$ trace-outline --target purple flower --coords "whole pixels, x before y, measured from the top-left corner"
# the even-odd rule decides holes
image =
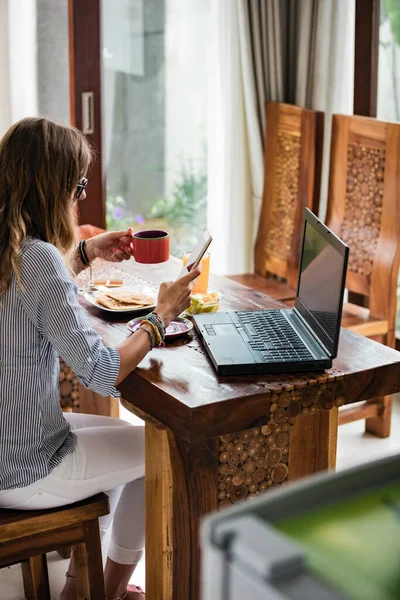
[[[138,214],[136,214],[134,218],[135,222],[139,224],[143,224],[145,221],[144,217],[142,215]]]
[[[124,214],[124,211],[122,207],[115,207],[113,211],[114,218],[118,220],[122,218]]]

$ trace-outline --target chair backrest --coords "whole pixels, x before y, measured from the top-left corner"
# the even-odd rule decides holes
[[[397,281],[400,257],[400,124],[382,122],[369,117],[333,115],[328,202],[326,223],[350,248],[346,286],[348,290],[368,297],[371,315],[389,320],[389,331],[395,327]]]
[[[264,159],[264,184],[262,204],[255,248],[255,272],[261,275],[273,274],[286,279],[291,287],[296,288],[298,273],[305,206],[318,213],[323,136],[323,113],[281,103],[269,102],[266,106],[266,137]]]
[[[105,232],[105,230],[93,225],[87,224],[84,225],[76,226],[76,235],[78,240],[88,239],[94,236]]]

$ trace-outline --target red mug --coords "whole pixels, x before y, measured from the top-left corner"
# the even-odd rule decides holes
[[[160,230],[145,230],[133,234],[133,238],[132,247],[134,258],[138,263],[152,264],[161,263],[169,260],[170,255],[169,238],[168,232]]]

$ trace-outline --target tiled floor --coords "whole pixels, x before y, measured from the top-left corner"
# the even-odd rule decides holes
[[[395,398],[392,420],[392,432],[391,437],[383,440],[364,433],[364,422],[360,421],[343,426],[339,428],[337,468],[342,469],[383,457],[391,454],[400,453],[400,395]],[[0,571],[0,600],[24,600],[21,573],[19,565],[17,565]],[[51,553],[48,557],[52,596],[54,600],[59,600],[59,595],[64,583],[64,575],[68,565],[68,560],[61,559],[57,553]],[[133,582],[144,587],[145,579],[144,559],[141,560],[133,578]],[[141,421],[122,408],[121,417],[136,424]]]

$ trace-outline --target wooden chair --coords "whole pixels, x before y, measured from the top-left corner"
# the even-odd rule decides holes
[[[397,295],[397,282],[400,259],[400,124],[388,123],[365,117],[334,115],[332,131],[328,204],[326,224],[349,245],[350,250],[346,288],[352,293],[351,302],[344,304],[342,326],[395,348],[395,330]],[[350,409],[344,409],[338,418],[341,424],[362,418],[366,419],[366,430],[380,437],[387,437],[390,433],[391,397],[384,397]]]
[[[26,600],[51,600],[47,567],[46,553],[64,547],[73,546],[76,575],[77,593],[77,600],[105,600],[104,583],[98,518],[109,513],[108,497],[102,493],[93,497],[71,505],[55,509],[32,511],[0,509],[0,568],[21,562]]]
[[[76,235],[78,240],[88,239],[94,236],[105,232],[106,230],[93,225],[87,224],[83,224],[85,225],[80,225],[76,227]]]
[[[231,279],[280,300],[295,299],[302,238],[304,212],[305,206],[318,213],[322,151],[323,125],[323,113],[317,112],[286,104],[270,102],[266,104],[266,138],[264,168],[264,186],[262,204],[254,255],[255,265],[255,274],[231,275]]]

